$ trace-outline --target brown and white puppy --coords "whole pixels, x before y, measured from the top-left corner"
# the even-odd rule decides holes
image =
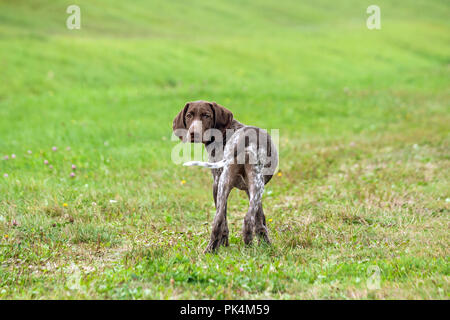
[[[190,166],[196,165],[211,168],[213,177],[213,195],[216,208],[216,214],[214,219],[210,241],[205,252],[215,251],[220,245],[229,246],[228,237],[229,233],[226,216],[227,202],[230,191],[235,187],[246,192],[249,198],[249,209],[244,219],[243,232],[243,239],[246,244],[251,244],[254,232],[265,242],[270,243],[265,217],[262,205],[262,197],[264,189],[264,185],[268,183],[272,177],[278,164],[278,153],[270,136],[266,131],[256,127],[246,126],[234,119],[232,112],[214,102],[202,101],[188,102],[173,121],[173,130],[175,135],[185,142],[205,144],[209,157],[209,162],[190,161],[183,165]]]

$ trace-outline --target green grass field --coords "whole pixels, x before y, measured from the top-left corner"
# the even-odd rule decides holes
[[[374,2],[317,0],[309,4],[294,0],[167,1],[163,0],[142,1],[82,0],[75,2],[81,7],[81,30],[66,29],[68,1],[0,1],[0,299],[450,299],[449,240],[450,6],[448,1],[375,1],[381,8],[381,30],[366,29],[366,8]],[[245,193],[233,191],[229,200],[230,246],[214,254],[203,255],[215,211],[211,190],[212,180],[209,170],[172,164],[171,121],[188,100],[214,100],[233,111],[237,120],[264,128],[280,130],[280,173],[265,187],[264,204],[273,246],[244,246],[240,232],[248,203]]]

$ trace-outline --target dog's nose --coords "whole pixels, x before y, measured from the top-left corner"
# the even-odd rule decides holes
[[[191,132],[190,135],[191,141],[195,141],[196,142],[201,141],[201,135],[197,132]]]

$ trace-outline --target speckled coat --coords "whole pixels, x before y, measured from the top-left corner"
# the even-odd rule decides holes
[[[202,141],[205,145],[209,156],[209,162],[202,162],[194,161],[184,164],[189,166],[196,165],[211,168],[213,179],[213,195],[216,208],[216,213],[212,227],[211,237],[205,252],[215,251],[220,245],[229,246],[228,238],[229,234],[227,219],[227,200],[230,192],[234,187],[246,192],[249,198],[249,208],[245,217],[242,231],[244,243],[251,244],[254,232],[263,241],[270,243],[269,236],[262,204],[262,197],[264,190],[264,185],[270,181],[278,164],[278,154],[272,139],[265,130],[251,126],[247,126],[234,119],[230,111],[215,103],[204,101],[189,102],[175,119],[173,130],[183,128],[187,130],[186,134],[179,137],[192,142],[201,142],[192,140],[196,134],[203,136],[206,130],[213,128],[221,130],[223,139]],[[201,121],[205,125],[201,132],[194,132],[199,126],[192,123]],[[210,110],[214,118],[209,121],[205,120],[202,116]],[[230,121],[217,121],[217,115],[222,115]],[[225,123],[222,127],[216,123]],[[187,116],[188,120],[179,118]]]

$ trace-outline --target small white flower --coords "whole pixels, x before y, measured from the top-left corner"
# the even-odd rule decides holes
[[[119,201],[115,200],[109,200],[110,203],[116,203]]]

